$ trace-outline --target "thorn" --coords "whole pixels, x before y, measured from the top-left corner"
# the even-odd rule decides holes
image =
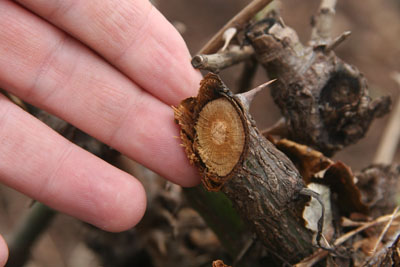
[[[344,41],[351,35],[351,31],[344,31],[340,36],[335,39],[329,44],[326,46],[325,51],[328,52],[333,50],[337,48],[337,46],[341,44]]]
[[[237,33],[237,29],[233,27],[229,27],[223,34],[222,39],[224,40],[224,44],[222,48],[221,47],[220,52],[225,51],[228,46],[233,38],[236,34]]]
[[[282,23],[280,24],[284,27],[283,28],[287,27],[282,17],[278,16],[280,17],[278,19],[279,23]]]
[[[244,106],[249,110],[251,104],[255,96],[256,95],[262,90],[266,88],[269,85],[277,80],[276,78],[258,86],[257,87],[246,92],[245,93],[237,94],[236,97],[238,97]]]

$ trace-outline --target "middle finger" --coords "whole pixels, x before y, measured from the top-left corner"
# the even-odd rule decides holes
[[[73,35],[95,50],[137,83],[164,102],[170,105],[177,105],[182,99],[196,94],[200,77],[199,73],[193,69],[190,63],[190,57],[185,44],[180,35],[158,10],[153,7],[149,0],[126,0],[114,1],[110,0],[94,1],[88,1],[66,0],[62,1],[46,0],[19,0],[19,2],[42,17]]]

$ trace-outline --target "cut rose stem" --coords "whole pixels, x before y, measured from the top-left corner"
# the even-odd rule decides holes
[[[211,191],[222,191],[228,197],[246,225],[256,233],[258,238],[267,248],[272,258],[279,262],[282,258],[293,264],[310,255],[313,250],[313,233],[306,228],[300,212],[308,198],[300,195],[304,185],[302,178],[292,162],[260,133],[249,113],[249,106],[256,93],[267,84],[262,85],[251,91],[238,95],[233,95],[216,74],[208,73],[201,83],[198,96],[184,100],[175,110],[175,117],[177,122],[181,127],[181,138],[189,159],[198,169],[205,187]]]

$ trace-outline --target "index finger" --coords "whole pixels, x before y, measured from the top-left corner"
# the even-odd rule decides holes
[[[79,1],[67,0],[63,1],[35,0],[19,0],[18,2],[57,26],[63,29],[95,50],[139,85],[164,102],[170,105],[176,105],[183,99],[196,94],[200,78],[200,74],[190,65],[190,55],[183,40],[177,31],[165,18],[148,0],[94,1]]]

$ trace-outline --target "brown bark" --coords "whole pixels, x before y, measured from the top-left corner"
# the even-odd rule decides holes
[[[216,74],[208,74],[203,80],[197,97],[184,100],[175,110],[175,117],[181,128],[181,137],[189,159],[200,171],[204,185],[210,190],[222,190],[228,197],[245,222],[256,232],[258,237],[265,245],[273,258],[279,262],[286,261],[290,263],[295,263],[312,253],[312,232],[305,227],[300,213],[307,199],[301,196],[300,192],[304,186],[302,179],[292,162],[260,133],[248,111],[249,104],[243,95],[233,95]],[[235,139],[244,141],[243,146],[238,146],[231,141]],[[216,154],[225,156],[224,160],[213,159]],[[209,131],[208,136],[198,131]],[[209,111],[211,105],[214,112]],[[241,120],[239,125],[236,120]]]
[[[296,32],[290,28],[273,19],[268,19],[255,24],[249,28],[247,34],[248,39],[255,51],[255,56],[264,67],[271,78],[278,79],[271,87],[271,93],[275,102],[279,107],[286,120],[289,138],[303,144],[313,147],[327,155],[331,155],[345,146],[356,142],[364,136],[374,118],[384,115],[389,111],[391,102],[389,97],[382,97],[372,101],[369,95],[366,79],[355,67],[348,64],[339,59],[332,50],[332,45],[326,44],[311,46],[304,46],[299,42]]]

